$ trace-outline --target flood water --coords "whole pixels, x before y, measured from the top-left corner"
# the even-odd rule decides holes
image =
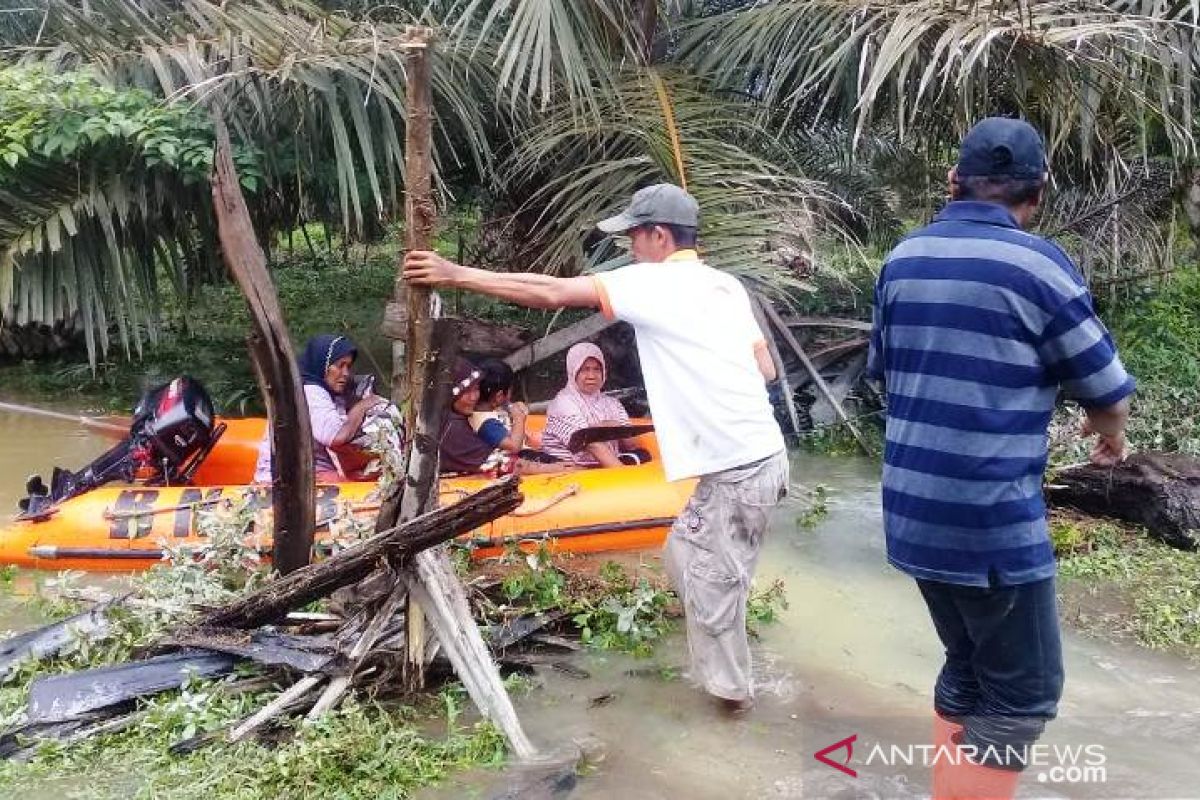
[[[582,741],[595,756],[570,797],[644,800],[672,798],[928,797],[928,772],[911,746],[929,744],[932,685],[941,662],[940,648],[913,582],[885,564],[878,494],[878,465],[864,460],[795,455],[792,478],[803,486],[829,486],[829,515],[811,531],[796,525],[805,501],[801,490],[777,512],[758,572],[760,585],[781,577],[790,603],[778,622],[763,627],[755,647],[758,705],[744,719],[726,719],[676,673],[686,662],[685,642],[676,634],[650,660],[591,653],[572,660],[592,676],[584,680],[550,668],[538,668],[535,688],[517,699],[518,711],[531,737],[547,750]],[[1067,683],[1059,717],[1047,729],[1045,762],[1026,771],[1018,796],[1068,798],[1200,798],[1200,666],[1180,658],[1065,632]],[[11,514],[31,471],[47,475],[54,463],[76,467],[105,449],[106,441],[71,424],[0,413],[0,514]],[[495,773],[461,775],[421,798],[492,797]],[[813,753],[854,736],[849,766],[855,777],[816,761]],[[0,630],[24,627],[30,620],[22,606],[0,596]],[[845,748],[829,757],[845,763]]]
[[[760,584],[783,578],[790,606],[779,621],[764,628],[755,648],[758,704],[746,719],[727,720],[682,679],[664,679],[657,667],[678,668],[686,664],[686,646],[677,635],[649,661],[590,653],[576,661],[592,678],[580,681],[548,668],[538,672],[539,687],[518,700],[519,715],[536,741],[547,746],[574,740],[599,749],[603,758],[581,778],[571,798],[653,800],[672,798],[928,798],[930,778],[917,750],[912,766],[894,765],[911,746],[930,743],[932,686],[941,662],[940,647],[914,583],[885,564],[878,494],[878,465],[861,459],[794,456],[793,479],[830,486],[829,516],[811,532],[797,527],[798,499],[778,510],[757,576]],[[1082,637],[1066,631],[1067,686],[1058,718],[1045,734],[1046,765],[1026,771],[1018,796],[1065,798],[1200,798],[1200,667],[1183,659]],[[486,776],[473,775],[425,794],[421,798],[494,797]],[[817,761],[813,753],[855,735],[851,777]],[[1052,768],[1073,766],[1067,749],[1092,746],[1079,757],[1075,782],[1053,779]],[[900,752],[891,766],[881,763],[894,744]],[[1084,768],[1102,763],[1105,775]],[[845,762],[845,749],[829,758]]]

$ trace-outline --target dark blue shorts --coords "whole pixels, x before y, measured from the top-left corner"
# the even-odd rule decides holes
[[[917,581],[947,655],[935,686],[935,711],[964,725],[962,744],[974,747],[980,762],[1017,769],[1023,768],[1025,749],[1039,738],[1047,721],[1054,718],[1063,687],[1064,677],[1054,577],[1030,583],[998,587],[973,587],[922,580]]]

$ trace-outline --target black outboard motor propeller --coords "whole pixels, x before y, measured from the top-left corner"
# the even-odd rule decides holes
[[[226,429],[225,424],[215,424],[215,416],[210,398],[200,383],[185,375],[146,392],[135,406],[129,436],[76,473],[56,466],[48,489],[39,475],[32,476],[26,483],[27,496],[19,502],[22,519],[46,518],[58,503],[112,481],[139,482],[149,485],[177,485],[189,483],[195,471],[208,455]]]

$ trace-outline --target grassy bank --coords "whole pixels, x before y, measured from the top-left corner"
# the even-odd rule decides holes
[[[1052,538],[1059,556],[1064,618],[1081,630],[1106,637],[1137,642],[1151,648],[1166,649],[1200,660],[1200,554],[1174,549],[1150,538],[1143,529],[1056,510],[1051,517]]]

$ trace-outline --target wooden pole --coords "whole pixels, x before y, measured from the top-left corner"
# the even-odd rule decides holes
[[[404,54],[407,77],[405,163],[405,198],[406,248],[410,250],[431,250],[436,211],[432,195],[432,112],[429,35],[414,41]],[[401,270],[397,270],[395,289],[396,298],[406,295],[408,308],[406,341],[407,345],[405,373],[393,378],[393,401],[399,403],[408,402],[406,420],[409,431],[414,430],[416,418],[415,400],[427,384],[426,374],[430,365],[426,358],[432,334],[431,319],[432,292],[427,288],[405,286]]]
[[[841,420],[849,429],[865,454],[875,456],[868,443],[846,413],[842,405],[807,355],[799,342],[769,303],[762,303],[762,310],[801,361],[812,378],[818,389],[832,407]]]
[[[402,269],[397,269],[395,293],[397,300],[403,295],[407,304],[406,331],[403,348],[393,347],[393,401],[404,404],[407,430],[413,433],[405,482],[393,504],[385,504],[385,510],[402,522],[436,504],[436,489],[429,491],[417,486],[419,473],[432,473],[434,485],[438,468],[438,441],[443,408],[431,407],[422,400],[432,400],[437,388],[429,385],[432,332],[432,293],[430,289],[403,284]],[[406,75],[405,204],[406,247],[409,251],[431,249],[436,210],[432,195],[432,107],[430,67],[429,63],[431,32],[417,32],[404,55]],[[410,594],[407,603],[407,641],[405,671],[406,689],[416,690],[424,686],[424,619],[422,611]],[[422,444],[418,444],[417,426],[419,418],[429,419],[429,411],[437,417],[437,428],[423,430]],[[405,361],[403,373],[397,364],[402,353]],[[378,524],[386,524],[382,512]]]
[[[477,707],[500,727],[516,755],[526,761],[537,753],[521,728],[501,678],[471,614],[466,595],[442,547],[419,555],[401,571],[408,588],[406,684],[415,689],[424,684],[425,626],[426,617]],[[451,320],[433,320],[430,291],[401,285],[402,275],[397,275],[397,291],[407,289],[408,327],[406,368],[409,430],[414,432],[403,490],[396,511],[400,520],[437,505],[437,479],[441,425],[449,406],[451,375],[457,351],[457,329]],[[430,33],[417,31],[407,52],[406,213],[408,249],[431,249],[435,209],[431,193],[431,128],[432,112],[429,58]]]
[[[289,336],[263,251],[259,245],[232,158],[230,138],[218,103],[212,115],[216,137],[212,191],[223,260],[247,301],[253,326],[249,342],[252,365],[265,402],[271,427],[274,480],[273,496],[273,566],[284,575],[309,564],[315,525],[312,437],[308,409]]]
[[[787,375],[786,367],[780,353],[770,324],[763,309],[765,305],[769,302],[756,292],[752,294],[752,310],[767,343],[769,352],[776,369],[781,391],[793,434],[798,436],[800,432],[800,425],[794,397]]]
[[[404,522],[436,507],[438,503],[438,475],[440,463],[440,434],[450,403],[453,368],[458,352],[458,326],[454,320],[440,319],[433,322],[431,348],[428,357],[432,362],[433,369],[426,372],[427,382],[413,404],[416,416],[403,490],[399,500],[397,521]],[[425,620],[423,610],[410,593],[407,607],[407,639],[405,681],[407,688],[414,691],[424,687],[425,653]]]

